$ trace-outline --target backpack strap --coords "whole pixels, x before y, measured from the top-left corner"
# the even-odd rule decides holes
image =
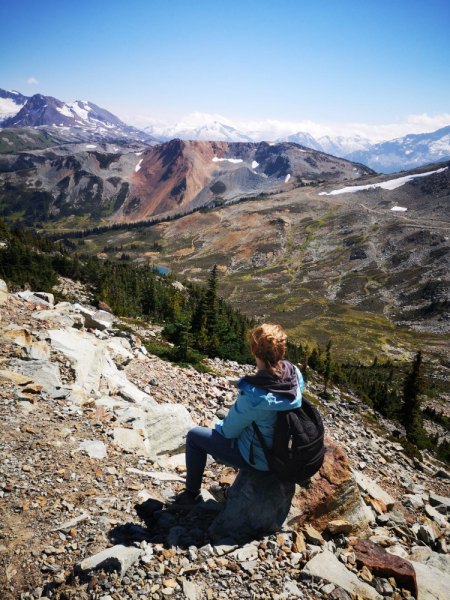
[[[269,450],[262,434],[257,424],[253,420],[252,425],[253,429],[263,450],[266,459],[268,463],[271,457],[270,450]],[[250,458],[249,456],[250,462],[253,458],[253,463],[254,465],[253,448],[253,439],[252,441],[250,451]]]

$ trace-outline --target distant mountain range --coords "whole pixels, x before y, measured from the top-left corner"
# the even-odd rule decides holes
[[[88,101],[63,102],[55,98],[38,94],[28,97],[17,92],[0,89],[0,127],[10,133],[0,139],[0,153],[18,151],[28,148],[48,147],[66,142],[79,142],[124,141],[145,143],[150,145],[175,139],[186,141],[206,141],[251,143],[264,141],[264,132],[256,130],[246,133],[216,120],[196,128],[182,122],[169,127],[149,126],[141,130],[126,124],[110,112]],[[365,165],[378,172],[390,173],[413,168],[450,158],[450,125],[431,133],[421,134],[412,134],[393,140],[372,144],[370,140],[358,135],[350,137],[338,136],[324,136],[317,139],[307,132],[300,132],[273,140],[277,142],[292,142],[308,148]],[[37,140],[31,134],[37,130],[40,136]]]
[[[105,142],[56,145],[48,149],[37,149],[19,153],[1,154],[0,159],[0,215],[6,219],[20,217],[23,223],[30,225],[45,221],[59,221],[73,228],[80,219],[85,222],[87,214],[90,223],[105,218],[115,221],[139,221],[165,214],[177,214],[206,206],[222,205],[246,198],[284,192],[322,182],[338,183],[355,181],[374,173],[366,167],[291,143],[237,143],[175,140],[152,146],[135,143]]]
[[[411,134],[404,137],[373,145],[366,149],[353,152],[347,155],[348,160],[362,163],[379,172],[386,173],[393,173],[402,170],[407,170],[434,162],[450,160],[450,125],[431,133],[419,134]]]
[[[180,139],[186,141],[214,141],[237,142],[252,142],[251,138],[232,127],[216,121],[197,128],[188,128],[182,123],[163,129],[153,126],[144,127],[143,131],[156,138],[162,141],[169,141],[173,139]]]
[[[76,141],[125,140],[145,142],[157,142],[152,136],[140,130],[126,124],[110,112],[88,101],[63,102],[55,98],[38,94],[28,97],[22,95],[15,91],[0,90],[0,122],[3,129],[14,128],[37,128],[49,131],[68,141]]]

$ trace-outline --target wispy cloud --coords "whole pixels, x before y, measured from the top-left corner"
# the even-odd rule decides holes
[[[288,121],[272,119],[249,121],[232,120],[223,115],[217,114],[195,112],[183,116],[176,122],[152,117],[142,114],[124,115],[124,120],[140,128],[152,126],[155,135],[163,135],[173,130],[187,130],[194,129],[215,121],[231,126],[255,140],[273,140],[300,132],[307,132],[317,139],[324,136],[337,137],[335,136],[351,137],[358,136],[369,139],[373,143],[397,138],[410,134],[428,133],[443,127],[450,125],[450,113],[444,113],[433,115],[424,114],[418,115],[408,115],[395,123],[374,125],[365,123],[325,123],[308,120],[298,121]]]
[[[34,77],[30,77],[27,81],[27,84],[38,85],[39,85],[39,83]]]

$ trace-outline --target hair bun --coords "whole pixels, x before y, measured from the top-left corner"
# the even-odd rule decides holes
[[[286,349],[287,336],[281,326],[275,324],[267,323],[255,328],[251,334],[251,343],[252,349],[256,357],[265,362],[270,370],[274,370],[284,356]]]

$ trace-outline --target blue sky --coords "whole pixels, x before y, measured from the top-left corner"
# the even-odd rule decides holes
[[[192,112],[223,115],[233,122],[272,120],[321,123],[364,123],[372,126],[401,123],[410,115],[435,116],[450,112],[450,1],[431,0],[427,3],[414,0],[342,1],[245,0],[222,2],[201,1],[103,0],[69,2],[65,0],[1,2],[2,32],[0,39],[0,87],[17,90],[29,95],[38,92],[69,101],[77,99],[90,100],[131,121],[141,118],[172,121]],[[40,84],[26,84],[28,78],[35,78]]]

